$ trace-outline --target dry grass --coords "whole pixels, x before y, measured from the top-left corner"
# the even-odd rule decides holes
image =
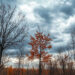
[[[39,73],[38,69],[33,69],[35,68],[31,69],[26,69],[22,68],[18,69],[20,68],[14,68],[11,67],[7,68],[0,68],[0,75],[38,75],[39,74],[38,71]],[[55,67],[51,68],[50,70],[42,69],[42,75],[75,75],[75,70],[73,69],[68,69],[70,68],[66,69],[65,69],[64,73],[63,70],[58,68],[53,68]]]

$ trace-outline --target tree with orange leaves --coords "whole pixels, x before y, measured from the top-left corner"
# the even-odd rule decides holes
[[[35,34],[35,37],[31,36],[31,42],[28,44],[32,46],[32,50],[31,48],[29,59],[31,60],[32,59],[33,60],[35,58],[39,58],[39,75],[41,75],[42,70],[41,66],[41,62],[48,62],[51,56],[52,55],[50,55],[44,50],[52,48],[51,44],[50,46],[50,41],[52,41],[52,40],[49,36],[49,34],[47,35],[42,34],[44,33],[38,32]]]

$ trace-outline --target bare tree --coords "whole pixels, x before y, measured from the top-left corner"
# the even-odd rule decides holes
[[[23,68],[24,62],[23,64],[24,60],[23,62],[24,58],[24,51],[23,46],[20,50],[19,48],[19,53],[18,60],[19,60],[18,64],[18,68]]]
[[[72,44],[73,54],[74,52],[73,56],[75,61],[75,32],[71,32],[71,34]]]
[[[27,26],[25,21],[25,26],[23,22],[24,20],[24,15],[23,15],[20,13],[17,14],[19,15],[15,15],[16,11],[15,13],[16,9],[16,7],[12,9],[9,5],[7,6],[6,6],[3,4],[1,4],[0,7],[0,63],[1,65],[2,52],[7,48],[11,46],[17,45],[18,44],[24,42],[25,38],[27,35]]]

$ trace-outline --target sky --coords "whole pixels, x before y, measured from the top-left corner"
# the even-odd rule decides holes
[[[71,38],[71,32],[74,32],[75,28],[75,12],[74,14],[75,10],[75,0],[2,0],[5,4],[9,4],[14,7],[16,4],[17,9],[22,12],[22,13],[26,15],[26,19],[29,24],[28,23],[29,29],[29,35],[35,35],[33,34],[37,31],[35,30],[38,30],[38,26],[39,26],[41,31],[47,34],[48,33],[50,33],[50,35],[53,41],[52,40],[52,44],[51,42],[53,48],[52,48],[51,52],[56,52],[55,50],[62,46],[63,48],[67,47],[68,48],[70,44]],[[24,47],[29,50],[27,51],[29,51],[30,48],[28,46]],[[29,37],[28,40],[26,41],[29,41]]]

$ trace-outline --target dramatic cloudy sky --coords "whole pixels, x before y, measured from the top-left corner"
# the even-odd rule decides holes
[[[53,50],[61,46],[65,47],[70,44],[69,43],[69,42],[71,39],[70,34],[73,30],[74,32],[75,26],[75,0],[4,0],[5,3],[9,3],[10,5],[10,2],[12,6],[15,6],[16,5],[19,11],[20,11],[26,15],[26,18],[29,24],[28,27],[29,25],[29,35],[34,35],[34,32],[38,29],[38,25],[40,27],[41,31],[43,31],[45,33],[49,33],[51,34],[51,38],[54,40],[52,42]],[[28,47],[27,49],[29,49]]]

